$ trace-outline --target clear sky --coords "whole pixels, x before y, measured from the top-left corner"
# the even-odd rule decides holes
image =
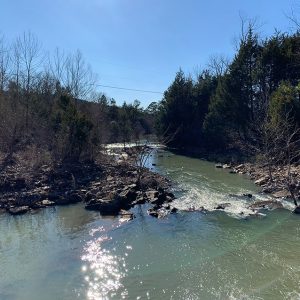
[[[180,66],[187,73],[203,68],[212,54],[224,54],[231,56],[234,50],[234,37],[240,33],[240,15],[252,18],[258,17],[262,25],[261,30],[266,35],[273,33],[275,28],[288,32],[291,28],[291,24],[286,16],[298,0],[295,0],[149,0],[0,0],[0,31],[8,38],[13,38],[22,33],[29,30],[39,38],[45,49],[51,51],[58,47],[67,51],[81,50],[85,58],[99,76],[99,84],[163,92],[169,86]],[[138,98],[145,107],[149,102],[161,100],[162,95],[104,88],[100,88],[101,91],[115,98],[120,105],[124,100],[129,102]]]

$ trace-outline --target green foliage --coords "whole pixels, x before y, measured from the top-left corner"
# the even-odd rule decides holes
[[[74,102],[70,96],[66,95],[61,95],[57,102],[57,108],[54,113],[53,118],[53,128],[55,132],[56,139],[55,140],[55,145],[56,149],[60,152],[59,156],[64,158],[66,160],[78,160],[84,148],[88,148],[87,145],[91,143],[90,136],[93,125],[88,119],[77,110]]]
[[[200,137],[204,116],[207,112],[209,99],[214,89],[215,80],[208,72],[204,72],[198,77],[196,82],[194,83],[191,77],[186,77],[181,69],[176,75],[175,79],[164,95],[164,97],[160,104],[158,113],[160,126],[159,130],[161,134],[171,135],[170,144],[182,146],[185,145],[192,145]]]
[[[272,93],[270,101],[269,110],[269,114],[271,123],[275,125],[279,123],[288,116],[294,120],[299,120],[300,112],[299,92],[298,91],[300,86],[295,87],[291,85],[288,81],[283,81],[276,90]]]
[[[276,32],[273,36],[264,40],[260,40],[250,23],[247,33],[243,34],[234,58],[222,74],[216,71],[212,72],[204,71],[195,81],[188,77],[180,70],[176,75],[174,80],[165,93],[164,97],[157,107],[158,111],[159,129],[160,134],[166,133],[174,137],[169,144],[178,147],[184,147],[195,146],[211,150],[217,150],[231,148],[239,148],[243,145],[253,144],[260,140],[258,126],[270,119],[273,123],[287,113],[293,118],[294,122],[299,124],[300,117],[299,102],[300,60],[300,37],[299,32],[289,35]]]

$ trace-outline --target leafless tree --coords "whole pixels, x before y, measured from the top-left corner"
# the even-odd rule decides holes
[[[31,32],[27,32],[22,35],[18,37],[15,43],[15,47],[18,49],[17,53],[20,60],[20,71],[22,82],[23,87],[26,93],[25,98],[25,111],[26,127],[28,130],[29,114],[30,92],[34,80],[37,76],[37,74],[41,67],[42,60],[41,45],[37,38]]]
[[[208,65],[210,71],[218,78],[227,73],[230,62],[229,59],[222,55],[217,55],[217,54],[210,57]]]
[[[297,200],[297,192],[296,188],[295,175],[293,172],[293,165],[299,164],[300,160],[300,128],[295,124],[294,119],[290,116],[290,112],[286,112],[281,119],[274,123],[267,121],[261,126],[262,146],[259,150],[259,153],[264,164],[268,169],[268,173],[271,183],[273,183],[273,171],[280,168],[283,172],[281,176],[283,176],[284,187],[288,190],[293,201],[296,206],[298,205]]]
[[[298,3],[296,3],[291,7],[290,12],[285,14],[287,18],[291,21],[298,30],[300,29],[300,21],[299,16],[300,6],[300,2]]]
[[[10,50],[7,44],[4,36],[0,36],[0,92],[3,92],[9,80],[9,73],[10,55]]]
[[[20,57],[21,69],[22,77],[25,85],[25,89],[28,93],[30,90],[31,84],[35,77],[37,72],[41,67],[42,60],[41,45],[36,36],[35,36],[30,32],[26,32],[17,38],[15,45],[18,49],[18,56]]]
[[[94,89],[96,81],[96,78],[89,65],[85,62],[81,53],[78,49],[73,55],[68,56],[65,62],[65,86],[70,89],[71,92],[75,99],[86,99]]]

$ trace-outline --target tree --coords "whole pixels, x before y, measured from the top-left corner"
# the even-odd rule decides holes
[[[14,46],[19,50],[15,51],[15,52],[18,57],[20,65],[16,66],[19,68],[20,66],[20,73],[22,82],[22,86],[25,91],[25,120],[27,132],[29,125],[29,111],[31,91],[32,86],[38,70],[41,63],[41,45],[36,37],[30,32],[27,32],[22,34],[24,35],[18,37]]]
[[[90,135],[93,125],[85,116],[78,112],[73,100],[69,95],[65,94],[59,98],[57,103],[57,107],[52,119],[52,124],[55,134],[55,144],[54,146],[59,157],[63,157],[64,160],[68,160],[77,161],[79,160],[84,149],[88,149],[91,144]]]

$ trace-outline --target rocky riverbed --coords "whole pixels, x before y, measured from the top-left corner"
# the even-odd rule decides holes
[[[106,157],[99,162],[91,163],[70,163],[46,165],[33,169],[24,167],[21,161],[17,160],[11,163],[4,168],[0,174],[0,211],[6,211],[13,215],[23,214],[32,211],[55,205],[65,205],[80,202],[84,203],[86,209],[99,211],[103,215],[119,215],[125,219],[131,219],[135,216],[127,210],[138,204],[151,203],[149,214],[155,217],[162,217],[176,210],[171,203],[175,197],[170,191],[171,182],[166,178],[145,168],[138,168],[133,165],[131,157],[137,154],[130,150],[126,155],[126,159],[122,160],[109,159]]]
[[[272,168],[271,177],[269,170],[266,166],[261,165],[252,163],[245,163],[243,164],[216,164],[216,168],[228,169],[229,173],[236,174],[247,174],[254,183],[262,188],[262,192],[271,196],[274,200],[266,201],[269,203],[262,203],[260,206],[269,207],[272,203],[278,206],[279,208],[282,207],[278,201],[278,200],[283,199],[291,199],[291,194],[288,189],[287,180],[287,167],[283,166],[274,167]],[[300,165],[291,165],[291,181],[290,188],[292,188],[294,194],[297,199],[300,199]],[[296,206],[294,212],[296,213],[300,213],[300,207]],[[253,206],[259,208],[259,204]]]

